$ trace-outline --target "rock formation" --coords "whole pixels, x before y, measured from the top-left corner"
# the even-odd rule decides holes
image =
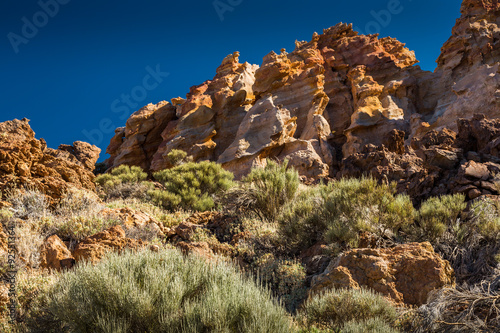
[[[404,146],[403,135],[394,133],[385,138],[385,144],[377,147],[369,144],[364,146],[362,150],[344,159],[338,177],[359,177],[364,174],[372,175],[377,179],[383,179],[397,182],[399,192],[405,192],[417,201],[428,197],[446,194],[463,193],[471,200],[481,195],[499,194],[500,188],[497,184],[500,170],[500,155],[498,150],[500,139],[500,120],[487,120],[484,115],[475,114],[471,119],[459,119],[454,126],[458,129],[458,134],[448,129],[430,130],[421,139],[413,138],[410,146],[400,149]]]
[[[449,263],[435,253],[430,243],[410,243],[387,249],[356,249],[348,251],[331,261],[324,273],[313,277],[310,293],[317,293],[330,288],[358,288],[364,286],[382,294],[396,303],[402,303],[419,306],[426,303],[429,293],[434,290],[454,286],[454,273]]]
[[[138,165],[149,171],[156,171],[170,166],[166,155],[173,149],[185,150],[195,161],[206,160],[217,161],[240,178],[253,167],[263,165],[267,158],[286,160],[307,180],[348,175],[344,162],[353,156],[366,153],[366,145],[384,146],[395,154],[392,159],[385,157],[389,167],[424,181],[434,173],[416,172],[423,160],[440,168],[449,169],[459,165],[462,157],[457,150],[425,149],[424,156],[402,156],[413,140],[419,140],[428,133],[442,133],[445,128],[458,133],[458,118],[470,119],[475,113],[482,113],[492,119],[500,116],[498,101],[500,50],[500,31],[497,24],[500,8],[498,0],[463,0],[460,17],[457,21],[450,38],[443,46],[436,70],[432,73],[421,70],[413,52],[392,37],[380,38],[376,35],[359,35],[349,24],[340,23],[313,36],[311,42],[297,42],[294,52],[269,53],[260,66],[239,62],[239,52],[226,56],[212,80],[191,88],[185,99],[181,98],[146,106],[132,115],[124,128],[118,128],[107,150],[111,157],[106,161],[109,168],[123,164]]]
[[[95,190],[93,170],[100,153],[100,149],[87,143],[81,142],[75,142],[73,146],[62,145],[56,150],[47,147],[44,139],[36,140],[34,132],[29,125],[29,119],[13,120],[0,123],[0,189],[4,190],[10,186],[19,185],[34,187],[42,191],[56,200],[71,186],[90,190]]]
[[[75,260],[64,242],[56,235],[52,235],[46,239],[44,243],[40,252],[40,268],[46,268],[60,270],[63,268],[71,268],[75,262]]]

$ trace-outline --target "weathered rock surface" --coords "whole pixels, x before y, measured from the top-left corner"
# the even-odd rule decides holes
[[[63,241],[56,235],[52,235],[46,239],[41,249],[40,254],[40,267],[45,268],[59,270],[63,268],[71,268],[75,261],[71,253]]]
[[[145,246],[145,243],[140,240],[131,239],[126,237],[125,232],[122,227],[118,225],[89,237],[86,238],[77,245],[72,253],[77,263],[82,260],[87,260],[96,263],[107,253],[111,251],[121,251],[125,249],[137,249]]]
[[[432,290],[454,286],[454,273],[449,263],[435,253],[430,243],[424,243],[410,243],[386,249],[356,249],[345,252],[330,262],[324,273],[313,277],[310,293],[316,293],[331,288],[358,288],[364,286],[382,294],[396,303],[412,305],[421,305],[426,303],[427,297]]]
[[[415,111],[413,85],[416,81],[415,74],[421,70],[411,66],[417,62],[412,52],[405,48],[403,44],[391,38],[380,39],[376,36],[359,36],[348,24],[339,24],[320,35],[315,34],[311,42],[297,42],[295,51],[288,54],[284,50],[279,54],[272,52],[265,57],[262,65],[239,64],[239,53],[226,57],[213,80],[191,88],[185,99],[174,99],[171,103],[163,102],[156,106],[150,105],[140,110],[131,117],[124,128],[118,129],[107,151],[112,156],[107,162],[110,167],[124,163],[138,165],[153,171],[169,167],[166,155],[173,149],[183,149],[196,160],[207,159],[217,161],[238,176],[245,175],[253,166],[264,165],[266,157],[287,158],[302,176],[312,180],[330,176],[336,156],[342,152],[350,153],[374,133],[408,128],[409,115]],[[148,121],[161,113],[161,121]],[[153,147],[157,147],[156,153],[152,156]],[[158,134],[160,127],[162,131],[160,140]]]
[[[47,147],[43,139],[37,140],[33,131],[29,125],[29,120],[25,119],[21,120],[13,120],[0,123],[0,189],[12,186],[29,185],[39,189],[56,200],[70,187],[82,188],[89,190],[95,190],[93,170],[100,153],[100,149],[87,143],[81,142],[75,142],[72,146],[62,145],[56,150]]]
[[[403,192],[408,194],[417,201],[423,200],[430,196],[459,193],[464,193],[471,200],[481,195],[494,194],[499,194],[498,178],[497,174],[500,170],[500,158],[495,143],[500,140],[500,120],[487,120],[483,115],[476,114],[470,119],[461,119],[457,121],[458,134],[446,129],[438,131],[434,130],[429,131],[421,139],[413,138],[410,146],[401,154],[392,151],[384,145],[379,146],[365,145],[361,151],[350,156],[343,160],[338,177],[359,177],[364,174],[372,175],[377,179],[383,179],[397,182],[399,192]],[[402,137],[398,137],[399,142],[391,145],[400,146],[404,144]]]
[[[369,158],[373,166],[379,162],[377,173],[396,174],[395,178],[410,177],[410,183],[424,182],[424,188],[443,178],[442,170],[456,170],[466,158],[478,163],[497,162],[487,156],[498,156],[499,141],[480,134],[477,128],[484,126],[485,120],[477,119],[472,123],[468,122],[475,113],[482,113],[492,120],[500,116],[499,98],[500,30],[497,24],[500,6],[497,0],[464,0],[461,7],[461,16],[457,21],[450,38],[443,46],[436,70],[432,73],[419,69],[414,53],[394,38],[380,38],[376,35],[359,35],[350,25],[341,23],[313,36],[310,42],[297,42],[293,52],[268,53],[260,66],[240,63],[238,51],[226,57],[212,80],[191,88],[185,99],[177,98],[154,105],[149,105],[132,115],[124,128],[118,129],[107,150],[111,157],[107,162],[109,168],[124,164],[139,165],[150,172],[170,167],[166,155],[173,149],[185,150],[194,160],[216,160],[239,178],[255,166],[264,166],[266,158],[285,159],[298,170],[303,179],[311,181],[326,177],[349,176],[349,168],[358,153]],[[411,145],[425,137],[430,142],[421,143],[418,150]],[[478,136],[467,145],[468,132]],[[463,142],[452,149],[446,148],[457,140]],[[449,137],[449,133],[459,133],[459,138]],[[375,152],[383,144],[385,152]],[[497,124],[487,123],[492,128],[498,129]],[[405,188],[416,193],[420,189]],[[466,123],[456,122],[462,117]],[[495,131],[487,132],[496,137]]]
[[[480,112],[491,118],[499,117],[500,96],[498,92],[500,87],[499,63],[500,59],[500,32],[498,19],[500,11],[500,3],[496,0],[463,0],[461,7],[461,15],[452,31],[452,35],[442,48],[440,56],[437,61],[438,66],[435,72],[421,81],[420,87],[423,94],[421,99],[425,106],[420,112],[432,128],[448,127],[453,130],[457,130],[455,121],[459,118],[467,118],[476,112]]]

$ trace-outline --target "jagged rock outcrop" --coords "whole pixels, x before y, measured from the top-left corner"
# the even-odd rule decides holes
[[[148,170],[155,171],[169,166],[166,156],[172,149],[183,149],[196,160],[216,160],[238,177],[245,174],[254,166],[263,165],[267,157],[289,160],[289,165],[294,166],[302,176],[311,180],[331,176],[337,155],[351,152],[377,132],[409,128],[409,115],[415,111],[414,74],[422,70],[411,66],[417,62],[414,54],[393,38],[380,39],[376,36],[359,36],[348,24],[339,24],[320,35],[315,34],[311,42],[297,42],[295,52],[268,53],[260,67],[246,63],[240,65],[238,53],[226,57],[213,80],[192,88],[186,99],[173,99],[171,103],[163,102],[155,106],[150,105],[133,114],[124,128],[118,129],[107,151],[112,156],[107,162],[110,167],[124,163],[139,165]],[[160,141],[157,128],[162,128]],[[151,153],[154,146],[158,147],[156,153]]]
[[[13,120],[0,123],[0,189],[4,190],[10,186],[28,185],[37,188],[57,201],[70,186],[95,191],[95,185],[93,181],[94,176],[92,172],[101,150],[97,147],[83,142],[75,142],[72,146],[62,145],[56,150],[47,147],[44,139],[35,139],[35,134],[29,125],[29,120],[25,118],[21,120]]]
[[[484,115],[477,114],[471,119],[460,119],[455,123],[459,134],[446,129],[429,131],[421,139],[413,138],[411,146],[407,146],[404,152],[393,151],[404,144],[402,136],[394,134],[386,138],[385,145],[377,146],[369,144],[364,146],[362,150],[344,159],[338,177],[359,177],[364,174],[371,175],[377,179],[397,183],[399,192],[407,193],[418,202],[430,196],[458,193],[464,193],[470,200],[482,195],[499,194],[500,188],[497,183],[499,179],[497,175],[500,171],[500,157],[497,144],[500,140],[500,120],[487,120]]]
[[[396,303],[419,306],[426,303],[428,295],[431,291],[445,287],[453,287],[455,283],[453,270],[448,262],[435,253],[430,243],[425,242],[399,245],[393,248],[383,249],[353,249],[342,254],[331,262],[322,274],[313,277],[310,294],[318,293],[330,288],[354,288],[367,287],[382,294]]]
[[[441,54],[437,60],[438,66],[434,73],[426,77],[420,82],[419,87],[422,93],[420,111],[424,123],[418,124],[425,129],[438,129],[446,127],[456,131],[456,119],[461,118],[466,118],[477,112],[483,113],[490,118],[496,118],[500,116],[500,96],[498,92],[500,87],[499,63],[500,59],[500,32],[498,19],[500,12],[500,2],[496,0],[463,0],[461,7],[461,16],[457,21],[452,31],[452,35],[441,49]]]
[[[498,22],[500,5],[497,0],[463,0],[459,18],[448,41],[443,45],[436,70],[432,73],[419,69],[414,53],[402,43],[390,37],[380,38],[376,35],[359,35],[349,24],[340,23],[313,36],[310,42],[297,42],[294,52],[272,52],[265,56],[261,66],[240,63],[237,51],[225,58],[212,80],[191,88],[185,99],[177,98],[155,105],[149,105],[132,115],[125,127],[118,129],[107,150],[111,157],[106,163],[110,168],[123,164],[139,165],[150,172],[170,167],[166,155],[173,149],[185,150],[194,160],[210,160],[219,162],[239,178],[255,166],[264,166],[266,158],[285,159],[298,170],[303,179],[311,181],[321,178],[347,175],[343,162],[356,154],[366,154],[365,148],[368,143],[376,147],[383,145],[392,153],[384,157],[387,168],[417,180],[433,183],[434,172],[418,172],[424,162],[443,169],[454,169],[462,158],[459,151],[438,148],[422,151],[425,156],[405,154],[413,139],[419,140],[434,129],[439,134],[445,128],[458,133],[457,118],[472,118],[474,113],[482,113],[492,119],[500,116],[498,100],[500,51]],[[492,143],[490,149],[496,149]]]

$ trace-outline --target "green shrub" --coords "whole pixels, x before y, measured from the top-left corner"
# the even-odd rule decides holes
[[[280,299],[289,312],[294,312],[301,301],[305,298],[307,289],[305,284],[306,276],[305,268],[298,262],[290,260],[278,260],[272,253],[268,253],[256,259],[255,265],[257,269],[257,273],[261,281],[273,291],[276,296]]]
[[[299,250],[307,248],[323,238],[324,224],[320,217],[320,211],[324,204],[321,194],[324,184],[317,186],[309,186],[300,189],[294,200],[284,207],[278,218],[279,231],[283,239],[283,243],[290,249]]]
[[[321,216],[326,225],[325,239],[330,242],[337,242],[355,247],[357,244],[359,231],[379,232],[383,235],[388,228],[396,233],[400,227],[410,224],[413,220],[413,206],[408,196],[396,195],[394,184],[389,185],[385,184],[379,185],[374,178],[362,178],[360,179],[343,179],[323,188],[322,194],[324,203],[324,208]]]
[[[446,195],[439,197],[432,197],[423,202],[417,214],[416,219],[418,226],[413,226],[411,231],[419,240],[423,239],[433,241],[441,237],[448,228],[449,227],[454,225],[461,212],[466,208],[465,197],[463,194],[455,194],[453,195]]]
[[[49,294],[49,302],[47,308],[63,326],[73,332],[211,332],[290,332],[290,319],[284,310],[275,302],[271,300],[269,292],[258,288],[254,282],[244,277],[229,265],[221,262],[207,263],[204,259],[197,257],[186,257],[176,250],[163,250],[157,253],[149,251],[135,252],[127,252],[121,255],[112,254],[95,266],[88,263],[81,264],[75,269],[63,275]]]
[[[147,174],[140,167],[136,166],[120,165],[109,173],[97,176],[95,179],[96,183],[104,187],[112,187],[122,183],[136,183],[147,179]]]
[[[235,177],[231,172],[224,170],[221,165],[214,162],[205,161],[197,163],[191,162],[180,165],[173,168],[156,172],[153,176],[164,185],[165,190],[152,190],[147,193],[152,197],[153,202],[169,210],[175,210],[179,208],[187,210],[205,211],[211,209],[215,206],[214,197],[222,194],[233,185],[232,179]]]
[[[358,237],[360,231],[378,232],[382,237],[389,230],[396,233],[413,221],[414,209],[409,197],[405,195],[395,195],[395,185],[378,184],[373,178],[363,178],[361,179],[343,179],[308,190],[301,194],[285,209],[278,222],[284,235],[293,243],[301,243],[305,246],[321,240],[346,246],[357,247]],[[305,239],[310,244],[305,244],[299,239]]]
[[[397,313],[394,307],[382,296],[366,289],[332,289],[323,294],[317,295],[304,304],[298,314],[297,319],[301,323],[306,327],[316,327],[322,329],[341,329],[346,324],[350,322],[361,322],[376,318],[388,324],[392,324],[397,318]],[[353,325],[352,323],[347,325]]]
[[[94,181],[99,184],[104,192],[106,200],[119,198],[122,199],[130,198],[147,199],[145,194],[155,186],[151,182],[145,181],[147,178],[147,174],[140,167],[136,166],[121,165],[114,169],[109,173],[102,174],[96,177]]]
[[[281,165],[274,161],[268,160],[265,168],[254,168],[247,176],[242,179],[242,187],[230,194],[236,197],[238,206],[243,206],[256,213],[262,220],[274,221],[277,217],[282,207],[293,199],[298,189],[300,182],[298,172],[293,169],[287,169],[288,163],[286,159]]]
[[[169,162],[172,166],[177,166],[181,164],[186,159],[187,155],[187,153],[181,150],[173,149],[167,154],[167,158]]]
[[[486,239],[494,241],[500,239],[500,216],[499,212],[500,208],[500,205],[498,201],[494,201],[490,199],[484,200],[479,200],[473,203],[470,210],[472,214],[472,219],[474,222],[480,235]]]

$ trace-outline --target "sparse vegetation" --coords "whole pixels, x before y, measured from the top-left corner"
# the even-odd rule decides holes
[[[87,191],[70,189],[55,203],[39,191],[32,189],[9,190],[4,196],[9,204],[0,210],[1,224],[15,222],[18,254],[16,265],[21,270],[19,323],[12,325],[0,318],[0,328],[6,332],[77,332],[94,331],[127,332],[143,331],[154,332],[300,332],[304,333],[349,332],[424,332],[452,331],[458,327],[465,331],[486,330],[499,324],[500,311],[494,302],[498,296],[498,264],[500,253],[500,205],[493,199],[480,199],[467,205],[463,195],[451,195],[427,199],[417,211],[408,196],[396,193],[394,184],[380,184],[373,178],[345,179],[314,185],[300,184],[297,172],[285,163],[268,161],[266,168],[257,168],[239,182],[233,182],[233,175],[214,162],[191,163],[184,152],[173,150],[168,157],[173,167],[153,174],[158,183],[153,183],[141,168],[123,166],[96,177],[100,196]],[[298,258],[314,244],[322,245],[320,260],[333,258],[343,251],[356,247],[361,233],[372,235],[377,243],[371,247],[389,247],[396,243],[412,241],[430,241],[436,251],[454,267],[458,288],[435,293],[427,305],[400,313],[385,298],[368,290],[330,290],[307,299],[311,278],[310,267]],[[72,249],[81,239],[123,222],[126,237],[143,240],[152,251],[113,253],[96,265],[86,263],[63,273],[30,274],[31,270],[39,272],[40,248],[47,236],[56,234]],[[156,222],[144,226],[126,225],[112,209],[147,213]],[[183,256],[174,248],[182,243],[185,248],[198,243],[201,256],[208,248],[210,261],[191,255]],[[187,220],[194,230],[184,237],[175,227]],[[320,262],[315,270],[324,269],[329,262]],[[241,266],[248,275],[243,276],[235,266]],[[464,308],[452,307],[463,300]],[[219,212],[192,213],[215,209]],[[6,265],[2,260],[0,264],[3,273]]]
[[[500,298],[499,288],[488,283],[486,285],[476,286],[466,289],[443,289],[436,292],[432,295],[427,304],[418,309],[414,324],[414,331],[418,333],[449,332],[496,332],[500,326],[500,305],[497,303]]]
[[[174,149],[167,154],[167,158],[169,162],[172,166],[177,166],[181,164],[186,160],[187,154],[187,153],[181,150]]]
[[[259,278],[266,286],[270,287],[276,296],[282,301],[284,305],[290,312],[294,312],[303,299],[305,298],[307,289],[305,284],[306,274],[305,269],[299,262],[290,260],[278,260],[273,254],[269,253],[258,258],[254,264],[255,264]]]
[[[439,197],[432,197],[423,202],[417,214],[416,219],[417,227],[411,229],[417,240],[427,240],[434,241],[441,237],[449,227],[455,224],[461,212],[466,208],[465,197],[463,194],[456,194],[454,195],[447,195]]]
[[[298,196],[289,206],[285,208],[279,220],[283,234],[289,238],[292,243],[302,243],[302,248],[320,240],[324,240],[330,243],[338,243],[345,247],[357,247],[359,231],[367,231],[378,233],[383,236],[389,231],[396,233],[401,229],[413,222],[414,209],[409,197],[404,195],[395,195],[395,189],[393,185],[377,184],[376,180],[368,178],[360,179],[343,179],[326,185],[322,185],[308,189]]]
[[[140,167],[136,166],[122,165],[112,170],[110,173],[105,173],[97,176],[94,181],[99,185],[103,194],[102,196],[105,200],[116,199],[137,198],[145,200],[147,192],[155,186],[150,182],[146,181],[148,175]]]

